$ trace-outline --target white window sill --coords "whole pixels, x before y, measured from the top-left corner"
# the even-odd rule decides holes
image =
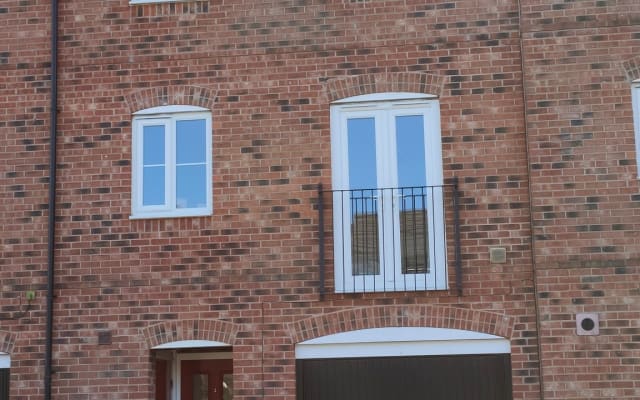
[[[190,209],[186,210],[159,211],[149,212],[140,212],[132,214],[129,218],[130,220],[147,219],[170,218],[193,217],[208,216],[212,215],[212,210],[208,209]]]

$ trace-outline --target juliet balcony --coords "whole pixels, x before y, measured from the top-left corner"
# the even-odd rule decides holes
[[[450,184],[431,186],[339,190],[326,190],[320,185],[318,195],[320,255],[320,290],[322,298],[327,292],[350,293],[448,290],[453,286],[460,293],[461,285],[459,196],[457,178]]]

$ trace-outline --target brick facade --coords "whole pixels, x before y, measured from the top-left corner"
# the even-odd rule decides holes
[[[311,338],[357,329],[404,326],[467,329],[510,339],[514,399],[640,399],[640,375],[637,370],[640,297],[636,282],[640,272],[640,201],[629,82],[640,78],[640,4],[635,0],[565,2],[558,0],[462,0],[446,2],[383,0],[342,0],[194,1],[130,6],[127,0],[60,1],[59,56],[58,148],[52,393],[55,399],[154,399],[154,346],[180,340],[214,340],[232,345],[236,399],[295,399],[295,344]],[[331,187],[330,102],[347,97],[389,91],[405,91],[439,96],[445,182],[458,178],[461,192],[462,296],[455,291],[319,295],[318,184]],[[0,351],[11,355],[11,399],[42,399],[46,300],[50,64],[50,2],[42,0],[4,0],[0,7],[0,224]],[[131,219],[132,112],[163,105],[193,105],[211,110],[213,123],[213,216],[167,219]],[[576,336],[575,314],[590,311],[600,315],[600,336]],[[491,263],[489,249],[506,248],[506,263]],[[29,305],[25,292],[34,290],[36,297]]]

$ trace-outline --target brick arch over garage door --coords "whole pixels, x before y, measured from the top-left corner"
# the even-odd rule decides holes
[[[327,80],[325,89],[329,102],[350,97],[355,96],[377,93],[394,92],[400,92],[430,94],[438,97],[442,96],[444,88],[445,77],[440,75],[423,73],[409,72],[400,72],[396,73],[368,74]]]
[[[383,306],[349,309],[304,319],[290,325],[292,340],[296,345],[296,397],[301,400],[386,400],[394,398],[409,400],[429,399],[438,400],[509,400],[513,400],[511,362],[508,338],[512,335],[512,319],[501,314],[450,307],[422,305],[405,306]],[[339,332],[350,333],[343,336]]]
[[[427,327],[465,330],[485,333],[510,339],[512,334],[513,321],[511,317],[501,314],[460,308],[426,305],[410,305],[408,306],[378,306],[347,309],[321,315],[314,316],[289,324],[289,333],[293,343],[297,343],[323,336],[344,332],[363,329],[393,327]]]
[[[202,340],[220,342],[233,346],[235,342],[239,328],[237,324],[230,322],[219,320],[182,320],[180,321],[169,321],[151,326],[142,330],[142,335],[146,344],[147,348],[153,348],[163,344],[180,341],[195,340]]]

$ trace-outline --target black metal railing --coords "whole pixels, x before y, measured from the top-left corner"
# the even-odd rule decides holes
[[[455,285],[460,293],[461,288],[458,184],[456,178],[450,185],[344,190],[325,190],[319,185],[320,293],[322,298],[328,287],[333,287],[333,291],[347,293],[393,291],[448,290],[451,278],[455,276]],[[449,267],[449,258],[453,258],[453,271]]]

